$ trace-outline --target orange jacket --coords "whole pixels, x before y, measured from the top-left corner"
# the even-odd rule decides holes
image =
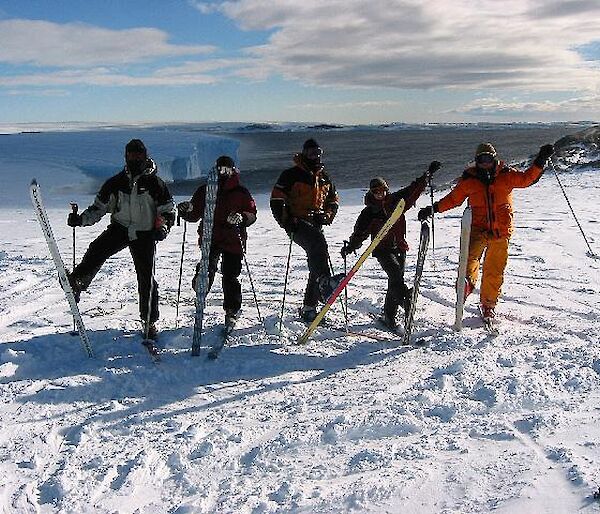
[[[524,172],[507,166],[503,161],[499,161],[494,171],[494,179],[490,184],[486,184],[479,176],[475,166],[466,169],[458,183],[450,192],[436,203],[436,212],[444,212],[460,205],[468,198],[468,204],[472,209],[472,226],[481,228],[492,233],[494,237],[510,237],[513,231],[513,218],[512,189],[517,188],[525,188],[538,181],[544,169],[534,164]]]

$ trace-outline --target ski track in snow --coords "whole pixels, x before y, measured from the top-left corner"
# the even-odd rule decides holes
[[[515,195],[517,223],[499,312],[500,334],[494,338],[485,332],[476,309],[477,290],[466,306],[463,332],[452,331],[458,236],[458,211],[435,219],[435,252],[430,248],[415,318],[415,337],[428,341],[426,349],[343,335],[344,318],[338,304],[306,347],[292,344],[306,326],[295,319],[307,277],[302,250],[293,248],[282,338],[277,331],[287,247],[285,235],[272,221],[266,196],[259,197],[259,221],[251,229],[248,258],[266,324],[259,325],[248,280],[243,270],[244,311],[231,342],[216,361],[190,357],[194,310],[190,279],[198,253],[194,224],[188,227],[178,329],[174,322],[182,229],[175,227],[166,242],[160,243],[156,274],[160,289],[162,363],[154,366],[140,342],[135,274],[127,251],[108,261],[79,303],[97,357],[87,360],[72,327],[68,308],[32,210],[0,210],[0,230],[4,244],[0,256],[0,507],[3,512],[195,513],[200,512],[400,512],[463,513],[600,512],[591,495],[600,485],[600,340],[600,261],[590,258],[553,179],[547,174],[539,184]],[[386,283],[375,259],[369,259],[349,286],[350,329],[393,337],[375,327],[367,312],[380,310]],[[599,251],[600,227],[596,221],[598,173],[586,172],[562,177],[593,245]],[[339,250],[360,209],[360,194],[342,191],[342,209],[327,235],[335,268],[341,269]],[[207,301],[204,345],[208,347],[223,320],[221,287],[218,279]],[[71,229],[63,224],[69,209],[48,211],[65,262],[71,267]],[[405,280],[412,280],[418,234],[415,209],[408,214],[410,249]],[[77,259],[104,225],[78,230]]]

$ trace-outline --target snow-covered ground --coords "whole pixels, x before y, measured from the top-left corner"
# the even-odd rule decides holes
[[[267,196],[259,196],[259,220],[250,230],[248,258],[265,323],[258,322],[248,278],[243,278],[244,312],[231,344],[215,362],[189,356],[194,312],[190,277],[198,254],[194,226],[188,226],[178,329],[175,316],[183,227],[175,227],[167,240],[159,244],[157,272],[161,298],[160,345],[164,348],[162,363],[154,365],[140,343],[135,275],[127,251],[109,260],[79,304],[97,357],[88,359],[71,331],[73,322],[31,207],[0,210],[0,503],[1,512],[146,513],[399,512],[406,513],[555,513],[600,512],[600,505],[592,496],[600,484],[600,260],[591,258],[553,175],[549,171],[537,185],[515,193],[517,229],[512,242],[500,312],[501,334],[493,338],[485,332],[476,312],[476,294],[467,304],[463,332],[452,331],[460,208],[435,219],[435,252],[430,248],[416,318],[415,335],[428,341],[428,348],[401,347],[398,342],[344,335],[342,309],[337,305],[307,347],[292,344],[305,326],[296,320],[306,277],[305,259],[299,247],[293,249],[283,337],[277,332],[288,241],[270,215]],[[351,331],[390,337],[375,327],[369,313],[379,311],[386,284],[377,262],[370,258],[351,283],[348,301]],[[598,208],[600,173],[590,170],[560,175],[595,253],[600,252]],[[342,191],[342,207],[334,224],[326,230],[334,266],[341,269],[339,250],[361,207],[361,191]],[[71,229],[64,224],[70,206],[48,212],[66,262],[72,263]],[[215,338],[223,317],[218,279],[208,301],[206,344]],[[405,279],[413,279],[418,230],[415,210],[409,212],[410,250]],[[104,226],[77,230],[77,259]],[[45,198],[53,198],[50,175],[39,176]]]

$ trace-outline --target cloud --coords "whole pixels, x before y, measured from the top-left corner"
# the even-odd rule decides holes
[[[478,99],[468,103],[460,108],[449,112],[478,116],[499,116],[528,114],[579,113],[583,114],[597,112],[600,104],[600,95],[588,95],[590,96],[576,97],[561,101],[530,101],[526,102],[517,100],[511,101],[507,101],[496,98],[488,98]]]
[[[467,89],[496,88],[534,91],[553,90],[590,90],[596,87],[600,78],[600,70],[591,66],[576,49],[598,38],[599,31],[597,21],[600,17],[600,3],[596,0],[479,0],[441,0],[437,2],[423,2],[415,0],[307,0],[301,2],[295,0],[239,0],[220,2],[197,2],[206,10],[219,10],[246,30],[272,30],[268,42],[248,50],[259,64],[252,69],[255,76],[281,75],[286,78],[314,85],[418,89],[448,88]]]
[[[168,43],[168,36],[165,32],[152,28],[138,28],[122,30],[111,30],[81,23],[60,24],[38,20],[10,19],[0,21],[0,62],[15,65],[31,65],[62,68],[107,65],[119,65],[143,62],[158,58],[205,54],[212,52],[215,48],[211,46],[198,46],[176,45]]]

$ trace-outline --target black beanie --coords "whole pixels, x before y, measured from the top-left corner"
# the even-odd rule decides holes
[[[219,167],[223,167],[234,168],[235,164],[234,160],[230,157],[225,155],[221,155],[223,156],[218,157],[216,161],[216,166]]]
[[[303,150],[305,150],[309,148],[319,148],[320,146],[316,140],[312,138],[309,139],[304,142],[303,146]]]
[[[139,139],[131,139],[127,144],[125,148],[125,152],[136,152],[143,153],[147,155],[147,151],[145,146],[143,142]]]

